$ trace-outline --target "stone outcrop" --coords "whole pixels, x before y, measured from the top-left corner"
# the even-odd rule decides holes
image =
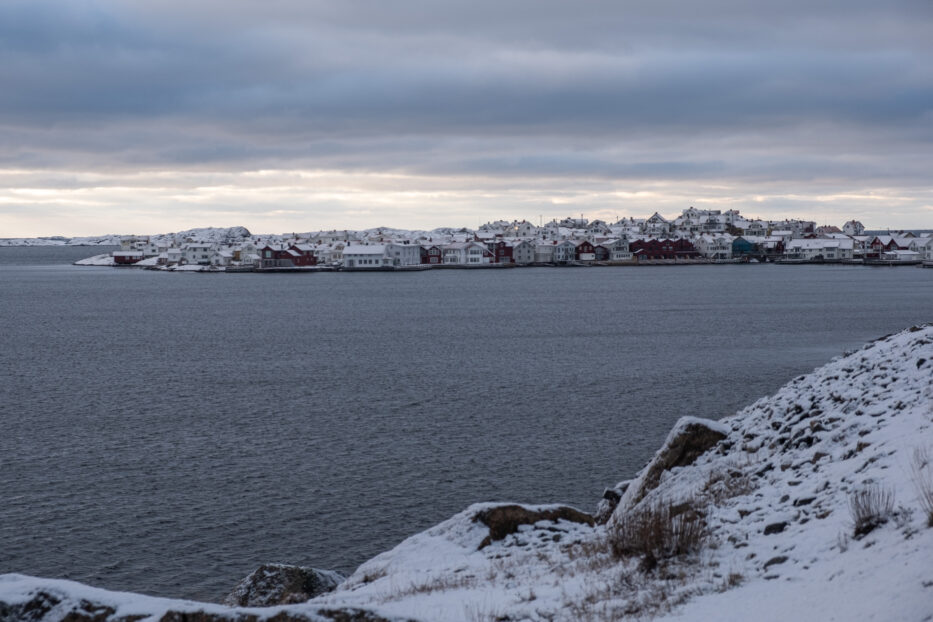
[[[479,550],[518,531],[520,525],[533,525],[541,521],[550,521],[554,522],[561,520],[593,526],[595,522],[592,516],[568,506],[559,506],[543,509],[532,509],[519,505],[503,505],[486,509],[479,512],[473,517],[473,522],[480,522],[489,527],[489,535],[479,544]]]
[[[316,596],[332,591],[346,578],[342,575],[334,571],[280,564],[265,564],[243,579],[231,593],[224,598],[223,604],[230,606],[261,607],[305,602]]]
[[[601,525],[607,523],[621,499],[623,495],[631,483],[631,479],[618,483],[615,487],[605,489],[601,500],[599,502],[594,517],[596,524]]]
[[[664,473],[672,469],[691,465],[703,454],[727,437],[730,428],[716,421],[692,417],[682,417],[669,434],[663,446],[621,496],[616,513],[630,509],[640,502],[646,495],[658,486]]]

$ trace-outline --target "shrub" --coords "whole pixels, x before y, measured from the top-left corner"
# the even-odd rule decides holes
[[[617,558],[642,556],[642,569],[648,571],[656,567],[659,561],[695,552],[701,549],[707,538],[706,523],[691,501],[675,507],[662,501],[640,507],[621,516],[608,530],[608,538],[612,554]]]
[[[849,500],[854,529],[854,537],[859,539],[887,521],[893,510],[894,504],[894,497],[893,492],[878,485],[873,484],[851,494]]]

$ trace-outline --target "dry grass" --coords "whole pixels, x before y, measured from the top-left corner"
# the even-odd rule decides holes
[[[708,534],[705,522],[692,501],[675,506],[662,502],[653,503],[625,514],[608,529],[608,540],[613,557],[619,559],[641,555],[643,571],[653,570],[661,560],[665,560],[699,551],[707,541]]]
[[[877,484],[873,484],[851,494],[849,500],[851,514],[853,521],[853,537],[859,538],[869,533],[879,526],[885,523],[892,514],[894,506],[894,496],[892,491]]]
[[[471,602],[464,605],[464,619],[470,622],[507,622],[511,619],[504,615],[496,606],[482,603]]]
[[[460,589],[468,589],[475,588],[478,582],[477,578],[472,575],[454,574],[456,575],[443,575],[422,583],[414,584],[401,588],[396,588],[387,598],[391,600],[398,600],[420,594],[430,594],[436,592],[445,592]]]
[[[927,449],[923,448],[915,448],[911,462],[912,479],[917,491],[922,510],[927,517],[927,527],[933,527],[933,466]]]

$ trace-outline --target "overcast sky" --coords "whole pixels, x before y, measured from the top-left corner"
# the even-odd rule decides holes
[[[590,218],[678,214],[684,208],[738,209],[748,216],[805,218],[836,225],[855,217],[870,228],[933,228],[933,1],[655,0],[649,2],[520,0],[421,1],[205,0],[2,0],[0,9],[0,237],[164,232],[199,226],[245,226],[258,233],[337,228],[472,226],[497,218],[534,220],[582,214]]]

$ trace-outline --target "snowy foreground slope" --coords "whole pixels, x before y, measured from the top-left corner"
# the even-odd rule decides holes
[[[334,591],[302,604],[262,609],[242,609],[108,592],[74,583],[0,574],[0,619],[59,620],[76,611],[103,613],[69,619],[190,619],[181,614],[203,613],[198,619],[451,620],[614,620],[618,619],[745,620],[933,620],[933,392],[933,326],[913,328],[868,345],[784,386],[780,391],[717,423],[684,417],[648,466],[608,495],[597,518],[563,506],[476,505],[365,563]]]

